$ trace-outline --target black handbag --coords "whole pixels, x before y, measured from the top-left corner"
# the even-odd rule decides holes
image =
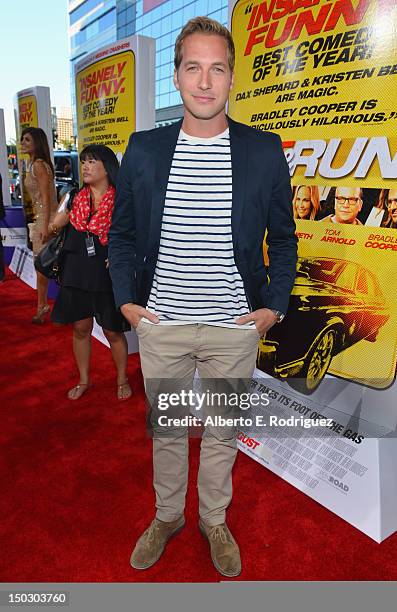
[[[49,279],[56,279],[59,283],[61,253],[66,235],[66,225],[58,235],[45,244],[34,260],[35,269]]]
[[[35,269],[49,279],[55,279],[59,285],[60,281],[61,264],[62,250],[66,236],[68,224],[63,227],[59,234],[46,243],[35,258],[34,263]],[[78,191],[73,189],[70,193],[67,208],[71,211],[74,197]]]

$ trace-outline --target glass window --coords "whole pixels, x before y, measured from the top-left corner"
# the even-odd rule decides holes
[[[167,33],[165,37],[165,41],[168,43],[164,46],[174,46],[174,39],[171,33]]]
[[[123,26],[126,24],[127,20],[127,16],[126,11],[119,11],[117,15],[117,23],[118,27]]]
[[[74,24],[77,21],[85,15],[92,10],[96,8],[102,8],[103,3],[98,0],[86,0],[86,1],[69,14],[70,25]]]
[[[183,8],[183,21],[182,25],[186,23],[187,21],[195,16],[195,9],[194,4],[189,4]]]
[[[163,34],[168,34],[168,33],[171,29],[171,15],[166,15],[168,16],[163,18],[161,22],[161,30]]]
[[[160,81],[162,79],[166,78],[167,74],[165,71],[165,65],[161,66],[159,66],[158,79],[156,80]]]
[[[208,10],[212,10],[207,6],[207,0],[197,0],[195,4],[195,11],[196,15],[206,15],[208,12]]]
[[[71,44],[72,48],[74,48],[81,45],[82,44],[86,41],[86,31],[85,29],[83,30],[78,32],[73,36],[71,38]]]
[[[152,37],[156,38],[156,39],[160,36],[161,32],[161,25],[160,21],[157,21],[152,24]]]
[[[161,9],[161,17],[163,18],[167,15],[173,10],[175,10],[176,7],[175,6],[176,3],[174,1],[171,5],[171,2],[167,1],[168,2],[164,2],[159,8]]]
[[[167,62],[168,60],[168,48],[169,50],[168,46],[167,48],[162,50],[159,55],[159,60],[158,62],[159,66],[163,67]]]
[[[183,13],[183,9],[181,9],[175,13],[172,17],[172,22],[170,16],[170,30],[172,26],[172,28],[177,30],[179,32],[180,28],[181,29],[185,22]]]
[[[171,62],[167,62],[169,63],[164,66],[164,76],[168,76],[168,78],[171,78],[174,73],[174,63],[173,61]]]
[[[135,34],[134,22],[128,22],[126,26],[126,36],[131,36]]]
[[[166,93],[167,93],[165,79],[161,79],[161,80],[157,82],[156,87],[156,91],[157,91],[159,95]]]
[[[215,20],[220,21],[222,17],[221,12],[220,10],[217,10],[210,13],[209,14],[210,17]]]
[[[159,103],[159,107],[162,108],[169,106],[169,93],[161,95],[159,97],[160,102]]]
[[[127,21],[130,21],[134,19],[136,12],[136,11],[135,7],[131,6],[126,10]]]
[[[116,9],[113,9],[107,13],[101,17],[100,17],[98,21],[99,23],[99,31],[102,31],[115,24],[116,13]]]
[[[71,42],[72,48],[81,45],[91,38],[115,24],[116,13],[115,9],[113,9],[107,13],[98,19],[97,19],[84,28],[74,36],[71,38]]]
[[[117,3],[119,10],[123,10],[125,9],[131,4],[131,0],[117,0]]]
[[[127,27],[125,26],[118,28],[117,35],[118,39],[122,39],[128,36],[127,29]]]
[[[178,91],[175,90],[170,93],[170,105],[173,106],[181,104],[181,100],[180,95]]]
[[[154,8],[151,12],[151,16],[152,22],[160,19],[161,17],[161,5],[159,6]]]
[[[158,64],[161,65],[165,64],[168,60],[169,54],[169,47],[167,47],[167,48],[160,51],[158,55]]]
[[[86,33],[87,39],[90,38],[95,35],[99,32],[99,25],[98,21],[95,21],[89,25],[86,29]]]

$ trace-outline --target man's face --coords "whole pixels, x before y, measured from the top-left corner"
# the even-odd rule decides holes
[[[185,108],[185,113],[189,113],[193,117],[200,120],[210,120],[217,117],[223,113],[233,81],[233,77],[228,64],[227,41],[222,37],[217,35],[196,33],[186,37],[183,43],[182,52],[182,61],[178,71],[174,71],[174,85],[180,92]]]
[[[362,207],[362,201],[360,197],[360,188],[338,187],[335,194],[335,221],[339,223],[351,224],[355,222],[356,218]]]
[[[390,189],[389,191],[387,204],[388,206],[388,210],[391,216],[393,224],[397,224],[397,189]]]

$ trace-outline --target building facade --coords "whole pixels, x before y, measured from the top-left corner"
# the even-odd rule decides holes
[[[70,107],[59,107],[57,110],[57,127],[58,143],[62,145],[69,145],[73,144],[73,133],[72,110]]]
[[[156,125],[163,125],[182,117],[182,108],[179,94],[173,84],[173,60],[175,39],[184,24],[194,16],[206,15],[226,25],[228,17],[228,0],[69,0],[69,26],[72,104],[74,125],[76,125],[76,115],[74,73],[74,65],[85,55],[106,44],[137,34],[156,38],[156,72],[155,76],[156,98]]]

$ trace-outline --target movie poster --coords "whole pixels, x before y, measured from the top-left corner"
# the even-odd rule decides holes
[[[76,66],[76,90],[78,133],[78,142],[80,151],[88,144],[103,144],[110,147],[120,159],[128,143],[129,135],[136,130],[135,89],[135,54],[128,43],[124,43],[101,50],[88,59],[84,60]]]
[[[51,158],[53,158],[52,147],[51,113],[50,106],[50,91],[48,87],[40,86],[36,86],[18,92],[15,97],[14,102],[14,108],[17,146],[18,150],[18,166],[21,183],[21,191],[26,223],[34,222],[34,216],[32,204],[30,196],[25,186],[25,179],[27,168],[29,161],[29,156],[21,154],[20,147],[20,140],[23,129],[30,127],[38,127],[44,130],[48,140]]]
[[[127,146],[130,135],[137,130],[153,129],[155,122],[155,40],[145,36],[132,36],[101,48],[81,60],[75,67],[75,76],[78,140],[79,151],[89,144],[102,144],[112,148],[120,162]]]
[[[299,240],[297,277],[287,316],[281,324],[273,327],[259,347],[258,368],[275,376],[298,382],[295,386],[305,393],[313,393],[327,373],[374,388],[387,388],[395,378],[397,355],[397,306],[396,302],[397,252],[397,116],[395,101],[397,86],[397,2],[389,0],[246,0],[232,3],[231,27],[236,46],[235,82],[229,101],[229,112],[233,118],[262,131],[274,131],[281,136],[293,186],[293,209]]]
[[[270,405],[253,409],[252,416],[277,420],[273,427],[245,427],[239,434],[238,445],[241,450],[379,542],[397,530],[397,522],[388,509],[397,503],[395,480],[397,415],[396,411],[397,313],[397,120],[395,97],[397,82],[397,1],[387,0],[229,0],[229,20],[236,47],[235,81],[229,100],[230,117],[260,130],[279,133],[289,167],[293,191],[291,203],[299,240],[297,274],[286,318],[271,328],[264,339],[259,342],[257,368],[252,384],[254,391],[267,392]],[[313,420],[324,416],[329,422],[324,429],[313,428]]]
[[[27,127],[38,127],[37,101],[35,95],[26,95],[18,98],[19,114],[19,122],[21,131]]]
[[[29,158],[27,155],[22,155],[19,142],[22,130],[28,127],[39,127],[38,123],[37,102],[36,96],[32,93],[31,95],[24,95],[21,91],[22,95],[17,98],[18,106],[18,137],[17,142],[18,152],[19,172],[21,179],[21,184],[22,188],[21,192],[25,215],[27,223],[34,221],[33,207],[30,195],[26,189],[25,185],[26,169]]]

